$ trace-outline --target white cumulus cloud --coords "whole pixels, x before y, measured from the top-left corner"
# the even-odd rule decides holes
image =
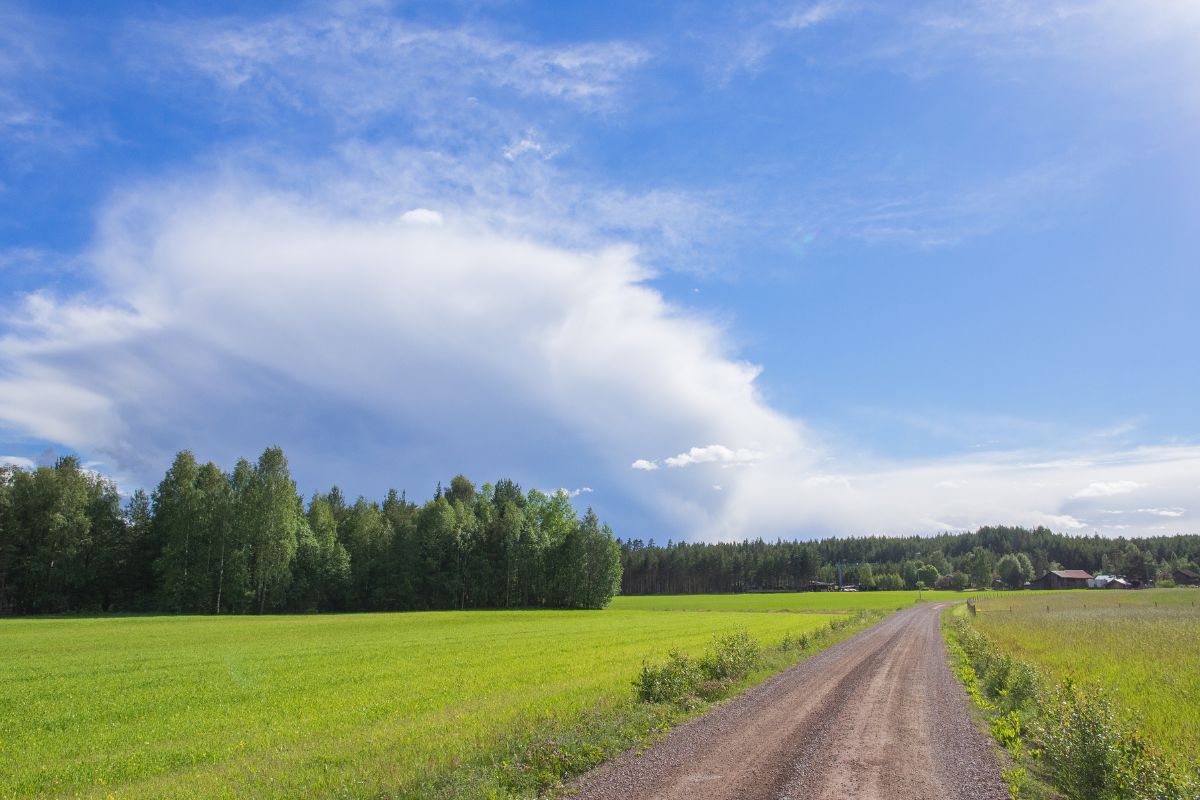
[[[418,208],[407,211],[400,216],[400,221],[407,224],[441,226],[444,221],[443,216],[440,212],[423,208]]]
[[[574,458],[580,446],[621,481],[629,450],[697,435],[769,440],[797,447],[802,426],[770,408],[755,395],[758,368],[729,358],[720,328],[670,305],[643,281],[649,275],[626,246],[593,251],[551,246],[496,231],[477,221],[414,226],[293,198],[250,179],[170,183],[142,185],[117,197],[105,213],[90,258],[96,290],[77,296],[32,295],[10,309],[8,333],[0,339],[0,427],[82,449],[126,472],[152,479],[175,449],[206,444],[224,461],[267,443],[293,444],[301,464],[316,432],[357,418],[433,462],[426,473],[452,472],[493,452],[495,469],[536,476]],[[750,458],[745,452],[716,450],[713,458]]]
[[[702,447],[692,447],[688,451],[664,459],[664,463],[669,467],[685,467],[690,465],[717,462],[727,464],[746,464],[761,460],[767,457],[766,453],[746,448],[733,449],[719,444],[714,444]]]

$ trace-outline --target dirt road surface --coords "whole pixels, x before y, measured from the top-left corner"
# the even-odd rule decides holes
[[[966,695],[950,672],[938,626],[941,604],[920,604],[804,661],[670,733],[663,741],[640,753],[631,751],[585,775],[568,788],[568,796],[581,800],[901,800],[916,799],[1006,800],[1008,796],[991,743],[971,722]]]

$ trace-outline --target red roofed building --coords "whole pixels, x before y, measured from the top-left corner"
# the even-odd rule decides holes
[[[1028,585],[1030,589],[1047,589],[1051,590],[1082,589],[1088,588],[1088,581],[1094,577],[1084,570],[1057,570],[1048,572],[1043,576],[1032,581]]]

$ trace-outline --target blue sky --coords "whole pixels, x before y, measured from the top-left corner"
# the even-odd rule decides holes
[[[30,465],[46,451],[74,452],[127,487],[153,485],[178,448],[224,464],[280,443],[304,492],[337,484],[375,498],[393,485],[421,498],[455,473],[577,492],[623,535],[698,539],[924,532],[1006,522],[1109,535],[1196,531],[1200,508],[1200,430],[1197,426],[1200,254],[1200,9],[1178,2],[825,2],[786,4],[343,3],[317,4],[0,3],[0,457]]]

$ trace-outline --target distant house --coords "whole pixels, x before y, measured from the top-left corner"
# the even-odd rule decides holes
[[[1132,584],[1121,578],[1112,578],[1106,582],[1102,588],[1109,589],[1130,589],[1134,588]]]
[[[1172,578],[1177,585],[1181,585],[1200,586],[1200,573],[1186,568],[1178,568],[1172,571]]]
[[[1084,570],[1057,570],[1047,572],[1041,577],[1029,582],[1028,588],[1033,589],[1054,590],[1077,589],[1088,589],[1088,581],[1092,580],[1092,576]]]

